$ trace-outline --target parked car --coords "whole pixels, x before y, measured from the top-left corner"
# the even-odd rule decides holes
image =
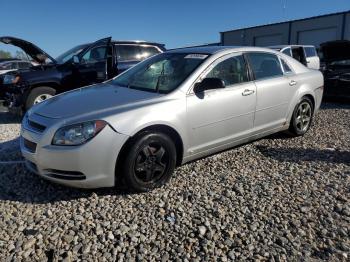
[[[12,37],[0,37],[0,42],[7,44],[11,44],[22,49],[40,65],[29,69],[18,72],[12,72],[3,76],[3,87],[7,94],[6,101],[6,105],[11,108],[18,108],[27,110],[35,104],[40,102],[57,94],[76,88],[102,82],[113,77],[146,58],[164,51],[164,45],[156,43],[141,41],[111,41],[110,37],[88,44],[79,45],[71,49],[54,59],[44,51],[33,44],[24,40]]]
[[[142,62],[113,79],[104,83],[71,91],[54,97],[35,106],[27,112],[22,122],[21,151],[30,170],[49,180],[69,186],[91,188],[113,186],[123,180],[129,188],[138,191],[146,191],[162,185],[168,181],[176,165],[185,163],[273,133],[287,130],[296,136],[302,136],[308,131],[321,102],[323,90],[323,77],[321,72],[309,69],[290,57],[270,49],[249,47],[234,48],[233,47],[209,47],[187,48],[169,51],[155,56]]]
[[[311,45],[281,45],[279,46],[272,46],[268,47],[270,48],[283,53],[297,60],[309,68],[319,70],[320,68],[320,59],[318,55],[315,47]]]
[[[325,92],[324,94],[326,98],[331,98],[340,99],[346,101],[350,101],[350,41],[346,40],[341,41],[335,41],[327,42],[321,45],[321,49],[323,56],[323,61],[324,63],[321,69],[324,75],[325,81]]]
[[[10,61],[0,62],[0,75],[13,71],[21,70],[24,69],[28,69],[32,66],[33,66],[31,62],[30,61],[20,60],[14,60]]]

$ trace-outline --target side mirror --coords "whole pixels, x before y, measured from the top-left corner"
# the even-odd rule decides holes
[[[196,83],[194,87],[194,92],[196,93],[200,93],[206,90],[218,89],[225,88],[225,84],[224,81],[218,78],[206,78],[201,81],[203,82]]]
[[[80,60],[78,56],[76,55],[75,54],[72,58],[73,64],[79,64],[80,62]]]

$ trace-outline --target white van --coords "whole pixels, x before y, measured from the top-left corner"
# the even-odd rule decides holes
[[[315,47],[311,45],[281,45],[279,46],[269,46],[269,48],[279,51],[283,53],[296,59],[309,68],[319,70],[320,68],[320,59],[318,55]]]

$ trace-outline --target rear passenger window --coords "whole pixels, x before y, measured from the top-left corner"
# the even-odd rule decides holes
[[[225,85],[226,86],[227,86],[244,82],[248,82],[248,74],[246,66],[245,61],[242,55],[238,55],[238,56],[231,57],[219,63],[207,74],[206,78],[218,78],[224,81]]]
[[[317,55],[316,51],[314,47],[304,47],[305,53],[307,58],[308,57],[312,57],[317,56]]]
[[[140,47],[136,45],[118,45],[116,46],[117,56],[117,60],[120,61],[140,61],[141,59],[140,55],[141,51],[140,52]]]
[[[251,67],[254,74],[256,80],[267,78],[281,76],[283,75],[283,73],[280,62],[277,56],[273,54],[265,53],[248,53],[248,55]]]

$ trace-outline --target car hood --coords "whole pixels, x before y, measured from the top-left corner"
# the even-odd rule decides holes
[[[119,108],[131,106],[136,106],[136,104],[142,104],[151,99],[161,96],[160,94],[156,93],[141,91],[118,86],[107,83],[102,84],[98,84],[87,87],[81,88],[61,94],[33,107],[33,113],[46,117],[59,119],[78,116],[82,116],[93,113],[103,113],[113,111]]]
[[[26,53],[33,59],[37,62],[41,64],[43,63],[43,59],[41,58],[45,57],[49,59],[54,63],[56,63],[55,59],[53,58],[41,49],[32,43],[29,42],[18,38],[7,36],[2,36],[4,37],[0,37],[0,42],[4,43],[5,44],[10,44],[20,48]]]
[[[325,62],[331,62],[343,60],[350,59],[350,41],[344,40],[341,40],[337,41],[332,41],[321,44],[321,48]]]

